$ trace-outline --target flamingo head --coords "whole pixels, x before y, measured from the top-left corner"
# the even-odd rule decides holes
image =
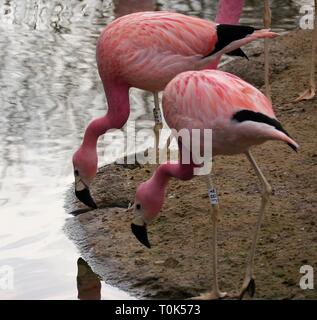
[[[90,193],[89,187],[91,183],[95,177],[97,172],[97,156],[96,151],[91,150],[87,151],[81,147],[79,150],[74,153],[73,158],[73,163],[75,182],[75,194],[78,199],[79,200],[86,205],[96,210],[97,206]]]
[[[131,208],[134,212],[134,217],[133,221],[131,225],[131,229],[136,238],[144,245],[149,248],[151,248],[147,233],[147,225],[154,221],[158,215],[162,207],[164,200],[164,188],[160,188],[153,183],[153,176],[151,179],[139,185],[136,192],[134,204]]]

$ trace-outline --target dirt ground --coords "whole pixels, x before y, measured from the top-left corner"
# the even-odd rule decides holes
[[[65,228],[70,238],[75,241],[83,257],[103,280],[141,298],[181,299],[197,295],[210,289],[212,281],[211,270],[211,224],[208,199],[204,182],[199,176],[188,182],[171,181],[164,206],[158,220],[148,228],[152,249],[141,246],[130,231],[132,215],[124,210],[133,199],[136,187],[140,182],[149,178],[154,167],[108,165],[100,169],[91,190],[100,209],[84,213],[68,219]],[[271,41],[271,80],[274,110],[285,128],[301,146],[297,154],[281,142],[269,142],[252,150],[274,190],[262,227],[255,260],[256,292],[254,299],[317,299],[317,290],[301,290],[299,286],[300,275],[299,270],[302,265],[309,264],[317,269],[317,229],[316,225],[317,175],[317,151],[316,144],[317,122],[317,99],[296,103],[290,103],[305,87],[308,82],[311,41],[311,31],[295,31]],[[254,173],[244,156],[224,157],[216,157],[214,167],[217,178],[217,186],[221,209],[223,215],[219,226],[219,269],[220,289],[231,293],[238,291],[241,286],[252,235],[260,202],[259,185]],[[225,66],[225,70],[236,74],[259,88],[263,89],[263,62],[262,47],[247,49],[250,61],[238,59]],[[74,201],[68,205],[78,209],[84,207]]]

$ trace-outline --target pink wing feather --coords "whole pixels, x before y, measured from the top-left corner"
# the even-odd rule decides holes
[[[251,85],[239,78],[231,74],[225,72],[214,70],[206,70],[202,72],[193,71],[189,72],[184,72],[170,82],[164,92],[164,116],[169,126],[178,130],[185,127],[184,124],[180,126],[175,123],[179,121],[178,117],[181,117],[193,120],[200,120],[204,128],[212,128],[218,120],[225,121],[230,120],[234,113],[244,109],[262,113],[272,118],[275,118],[271,103],[262,93]]]
[[[259,144],[271,139],[277,140],[281,140],[294,146],[298,147],[295,141],[282,132],[267,124],[251,121],[246,121],[242,123],[233,120],[233,116],[238,112],[242,110],[247,110],[262,114],[272,119],[276,119],[271,103],[259,90],[241,79],[231,74],[225,72],[214,70],[205,70],[203,71],[191,71],[182,73],[172,80],[167,86],[164,91],[163,100],[163,108],[165,120],[170,128],[179,131],[185,128],[190,130],[195,129],[212,129],[213,134],[212,139],[214,154],[235,154],[244,152],[253,145]],[[201,131],[201,139],[203,136],[203,131]],[[203,146],[203,140],[201,140],[201,146]]]
[[[213,49],[217,40],[216,29],[216,24],[212,22],[193,17],[186,16],[181,14],[168,12],[140,12],[119,18],[106,27],[99,39],[97,47],[97,60],[101,77],[117,78],[124,81],[132,86],[151,91],[161,91],[170,80],[179,73],[188,70],[192,70],[196,68],[195,64],[197,59],[209,54]]]

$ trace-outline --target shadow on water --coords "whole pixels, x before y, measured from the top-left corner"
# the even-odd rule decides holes
[[[76,299],[75,275],[78,251],[63,233],[66,216],[64,209],[64,195],[72,180],[71,155],[80,144],[86,124],[92,119],[105,113],[106,103],[101,82],[98,76],[95,60],[95,45],[101,30],[116,17],[135,11],[152,10],[172,10],[209,19],[214,17],[217,4],[216,0],[113,0],[82,0],[49,1],[39,0],[0,0],[0,104],[1,108],[0,145],[1,152],[0,165],[0,240],[0,265],[10,265],[14,270],[14,290],[0,292],[0,298],[35,299]],[[152,128],[153,124],[151,110],[153,105],[152,96],[148,93],[133,89],[130,98],[132,109],[130,120],[136,120],[137,128]],[[278,30],[287,30],[297,27],[298,3],[294,1],[273,0],[272,5],[273,16],[272,27]],[[113,161],[118,156],[115,151],[123,143],[113,134],[109,134],[99,143],[100,164]],[[257,1],[247,0],[241,21],[245,24],[262,25],[262,8]],[[124,293],[108,286],[106,290],[106,297],[127,297]],[[80,269],[86,264],[80,259]],[[96,278],[92,277],[91,283],[97,282]]]
[[[77,276],[77,281],[78,299],[83,300],[101,300],[101,280],[98,275],[94,273],[88,264],[83,258],[79,258],[77,262],[78,271]]]

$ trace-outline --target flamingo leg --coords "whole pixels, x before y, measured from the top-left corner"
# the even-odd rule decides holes
[[[271,89],[269,79],[269,69],[270,65],[269,58],[269,41],[268,39],[264,39],[264,55],[265,75],[265,93],[267,97],[267,98],[271,100]],[[265,29],[269,29],[271,25],[271,13],[269,0],[264,0],[264,17],[263,19]]]
[[[247,157],[255,171],[260,181],[262,186],[262,190],[261,205],[260,210],[257,221],[250,251],[247,263],[247,267],[246,269],[245,276],[242,287],[240,291],[239,297],[241,300],[247,291],[251,297],[255,294],[255,283],[253,274],[254,260],[256,245],[258,239],[260,227],[262,222],[265,210],[267,204],[272,191],[272,189],[261,170],[257,164],[253,156],[249,150],[246,154]]]
[[[163,127],[161,111],[160,112],[159,99],[158,92],[154,92],[156,93],[153,93],[154,97],[154,102],[155,108],[154,106],[153,112],[155,121],[155,125],[154,130],[156,138],[156,158],[157,164],[161,162],[158,161],[162,160],[160,157],[159,145],[160,141],[160,131]],[[166,154],[166,159],[164,158],[163,157],[163,161],[170,159],[170,150],[169,148],[172,138],[173,137],[169,136],[161,153],[164,155]]]
[[[316,93],[315,72],[315,60],[316,52],[317,32],[317,0],[314,1],[315,4],[314,27],[312,38],[312,52],[310,66],[310,73],[309,88],[299,95],[300,96],[293,101],[296,102],[304,100],[310,100],[314,98]]]
[[[222,292],[219,290],[218,279],[218,265],[217,242],[217,238],[219,214],[219,207],[218,200],[215,189],[212,182],[212,175],[205,175],[211,206],[212,230],[212,243],[213,259],[212,263],[213,275],[213,282],[212,291],[201,295],[192,299],[197,300],[204,300],[219,299],[223,298],[227,296],[227,292]]]
[[[158,91],[153,93],[154,97],[154,107],[153,112],[155,123],[154,129],[156,140],[156,144],[155,142],[156,148],[156,159],[157,165],[159,162],[159,145],[160,131],[162,128],[163,127],[162,122],[162,117],[160,107]]]

